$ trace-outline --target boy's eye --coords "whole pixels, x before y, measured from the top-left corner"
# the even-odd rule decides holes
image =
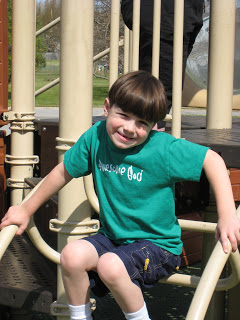
[[[141,121],[143,120],[139,121],[140,123],[141,124],[147,127],[149,126],[149,123],[145,121]]]
[[[127,116],[128,118],[128,115],[124,113],[119,113],[119,115],[126,118]]]

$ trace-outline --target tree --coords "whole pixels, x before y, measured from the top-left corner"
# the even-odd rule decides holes
[[[36,67],[45,66],[46,62],[44,55],[44,51],[45,53],[47,48],[42,35],[36,38]],[[8,43],[10,47],[12,43],[12,0],[8,0]],[[11,53],[11,49],[8,56],[8,77],[9,83],[11,80],[11,62],[12,58]],[[41,21],[37,18],[36,22],[37,26],[38,29],[42,27]]]
[[[95,6],[94,13],[94,55],[95,55],[110,47],[110,36],[111,4],[111,0],[106,0],[98,1],[94,1]],[[119,71],[122,72],[123,66],[123,51],[120,47],[119,56]],[[124,30],[124,24],[122,19],[120,16],[120,29],[119,36],[123,38]],[[98,62],[104,64],[109,64],[109,56],[106,56]]]
[[[41,35],[36,38],[36,67],[38,68],[47,66],[46,65],[46,59],[44,55],[44,54],[47,50],[47,48],[44,37]],[[41,22],[37,16],[36,21],[37,30],[38,28],[39,30],[42,26]]]
[[[54,20],[60,16],[60,0],[46,0],[43,2],[38,1],[36,6],[36,10],[37,18],[39,22],[40,25],[44,26]],[[42,36],[44,40],[44,42],[47,48],[47,52],[59,52],[60,50],[60,24],[57,24],[57,25],[45,32]]]

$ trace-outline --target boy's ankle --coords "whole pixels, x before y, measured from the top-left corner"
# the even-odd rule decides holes
[[[74,306],[69,304],[70,318],[72,320],[93,320],[93,318],[91,314],[90,302],[85,305]]]
[[[123,312],[125,316],[126,319],[129,320],[152,320],[149,317],[147,308],[145,303],[144,302],[144,306],[139,310],[135,312],[131,313],[127,313]]]

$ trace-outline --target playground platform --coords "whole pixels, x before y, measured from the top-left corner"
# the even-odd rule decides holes
[[[146,303],[148,307],[150,318],[153,320],[181,320],[185,319],[187,313],[194,294],[195,289],[174,285],[158,284],[151,289],[143,292]],[[94,312],[94,320],[123,320],[125,319],[120,309],[116,303],[112,295],[110,293],[102,298],[98,298],[92,295],[96,300],[97,309]],[[183,268],[179,272],[199,276],[201,272],[200,262],[199,263]],[[42,313],[34,312],[32,319],[35,320],[55,320],[55,317]]]

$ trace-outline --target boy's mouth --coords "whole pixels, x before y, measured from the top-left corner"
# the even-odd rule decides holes
[[[120,132],[117,132],[117,133],[121,140],[127,141],[131,141],[135,138],[127,136]]]

